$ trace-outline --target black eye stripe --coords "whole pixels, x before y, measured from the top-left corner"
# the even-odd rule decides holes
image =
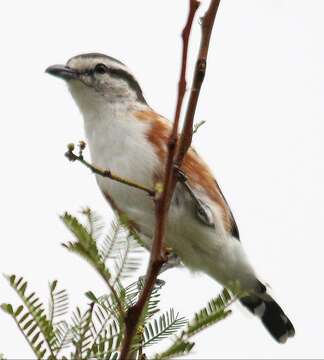
[[[113,77],[122,79],[128,83],[130,87],[139,87],[139,85],[138,83],[132,75],[126,71],[122,69],[117,69],[112,68],[108,69],[109,74]]]
[[[121,69],[111,68],[108,67],[103,64],[97,64],[95,67],[96,68],[87,69],[81,72],[85,75],[92,75],[98,70],[98,66],[100,65],[104,66],[107,73],[116,78],[119,78],[125,80],[127,83],[139,86],[138,82],[135,79],[132,75],[125,70]]]
[[[96,73],[96,69],[98,65],[103,65],[105,68],[106,73],[115,78],[124,80],[132,90],[134,90],[136,94],[139,101],[146,104],[146,101],[143,95],[141,88],[135,78],[130,73],[125,70],[118,68],[110,68],[103,64],[97,64],[94,68],[88,69],[83,71],[82,74],[85,75],[91,76],[95,76]]]
[[[111,76],[117,78],[124,80],[128,85],[130,88],[134,90],[136,94],[139,101],[143,103],[147,103],[143,95],[141,88],[135,78],[131,74],[126,71],[122,69],[115,69],[111,68],[107,70]]]

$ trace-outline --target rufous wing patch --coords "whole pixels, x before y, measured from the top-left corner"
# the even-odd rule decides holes
[[[229,207],[211,171],[207,165],[191,147],[187,153],[185,157],[182,165],[182,169],[187,176],[190,184],[193,188],[202,188],[210,199],[216,203],[220,208],[222,212],[223,216],[223,224],[226,231],[233,233],[234,228],[236,224],[232,215]]]
[[[166,157],[167,147],[167,143],[168,139],[171,129],[169,122],[161,116],[153,111],[141,111],[134,114],[139,120],[151,124],[146,135],[149,142],[153,145],[160,160],[164,163]]]
[[[196,152],[193,148],[190,148],[185,157],[181,168],[188,178],[189,184],[194,188],[202,188],[210,198],[222,209],[224,228],[234,236],[238,238],[238,229],[230,209],[211,171],[207,165]],[[155,179],[153,180],[161,180],[163,176],[164,166],[166,160],[168,139],[171,132],[171,123],[160,115],[151,110],[137,112],[135,115],[139,120],[150,124],[147,134],[147,139],[153,146],[159,159],[161,160],[161,168],[156,170]]]

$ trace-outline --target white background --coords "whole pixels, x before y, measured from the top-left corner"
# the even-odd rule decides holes
[[[324,4],[323,0],[223,0],[216,21],[210,51],[207,76],[200,98],[196,120],[208,120],[195,138],[195,146],[210,164],[234,212],[245,248],[261,277],[272,286],[274,295],[288,313],[296,328],[296,337],[284,345],[278,345],[264,330],[261,324],[238,305],[234,306],[234,315],[196,338],[197,346],[191,358],[324,358],[323,226],[324,174],[323,168],[324,24],[323,20]],[[66,144],[84,138],[82,119],[63,82],[43,73],[48,65],[66,62],[68,58],[79,53],[96,51],[109,54],[127,63],[136,75],[151,106],[169,118],[173,116],[180,55],[180,34],[187,12],[187,1],[158,0],[20,1],[11,0],[0,4],[1,69],[0,142],[1,166],[0,206],[1,235],[0,272],[21,274],[30,280],[30,284],[47,302],[47,282],[57,277],[70,292],[72,305],[84,302],[83,293],[91,289],[101,294],[105,286],[88,265],[62,248],[59,243],[72,239],[57,217],[65,210],[74,211],[88,204],[110,220],[111,212],[97,189],[93,176],[78,164],[70,164],[63,156]],[[183,314],[188,316],[218,293],[220,287],[206,276],[194,275],[185,270],[173,270],[162,276],[167,282],[163,295],[163,308],[173,306]],[[0,316],[1,351],[9,358],[32,358],[32,354],[12,320],[1,311]],[[18,303],[17,298],[4,279],[0,279],[0,301]],[[199,41],[199,27],[197,19],[191,45],[191,57],[195,56]]]

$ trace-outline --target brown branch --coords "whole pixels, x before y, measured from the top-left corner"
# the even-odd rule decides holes
[[[86,145],[82,140],[79,145],[80,150],[78,156],[74,152],[74,144],[68,144],[68,151],[64,155],[71,161],[78,161],[84,165],[88,168],[94,173],[131,187],[141,190],[147,193],[149,196],[154,197],[155,195],[155,191],[144,186],[127,179],[121,177],[116,174],[112,173],[109,169],[102,169],[98,167],[91,164],[85,160],[82,153]]]
[[[190,0],[190,5],[188,17],[187,22],[182,32],[182,40],[183,44],[182,53],[182,61],[181,65],[180,78],[178,84],[178,90],[177,103],[176,107],[173,127],[172,136],[176,137],[178,133],[179,122],[181,111],[183,101],[187,86],[186,77],[187,63],[188,55],[187,57],[188,52],[189,38],[191,30],[194,17],[196,12],[200,6],[200,2],[195,0]]]
[[[206,71],[207,59],[211,35],[220,0],[211,0],[210,6],[202,19],[202,35],[198,59],[196,63],[192,88],[190,94],[187,110],[185,117],[183,129],[179,143],[179,149],[175,160],[175,164],[180,167],[185,155],[191,144],[193,132],[193,122],[197,105],[201,87],[205,76]]]
[[[174,121],[172,131],[168,143],[168,154],[165,166],[163,185],[163,191],[156,194],[155,201],[155,230],[151,253],[149,266],[146,275],[144,287],[136,304],[128,310],[125,323],[125,333],[121,351],[120,360],[127,360],[129,356],[132,340],[136,332],[137,326],[142,314],[144,308],[152,291],[161,267],[166,261],[166,254],[163,245],[165,234],[165,227],[169,208],[172,196],[174,190],[173,181],[175,174],[173,167],[173,163],[177,147],[179,122],[182,104],[186,88],[186,82],[185,78],[187,63],[188,43],[192,25],[195,14],[200,4],[198,0],[190,0],[189,12],[186,24],[182,33],[183,48],[182,53],[182,61],[178,91],[178,95]]]

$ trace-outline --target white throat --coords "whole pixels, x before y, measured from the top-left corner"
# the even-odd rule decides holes
[[[88,89],[84,86],[76,89],[73,85],[70,90],[83,116],[86,136],[90,151],[93,164],[106,169],[108,168],[112,171],[123,177],[129,178],[144,184],[151,185],[154,170],[157,166],[158,160],[156,155],[147,139],[147,133],[148,129],[151,125],[140,120],[135,116],[136,112],[141,111],[151,110],[147,105],[133,100],[129,98],[125,98],[121,101],[109,102],[102,96]],[[100,187],[107,182],[104,178],[97,177]],[[142,169],[135,170],[136,166]]]

